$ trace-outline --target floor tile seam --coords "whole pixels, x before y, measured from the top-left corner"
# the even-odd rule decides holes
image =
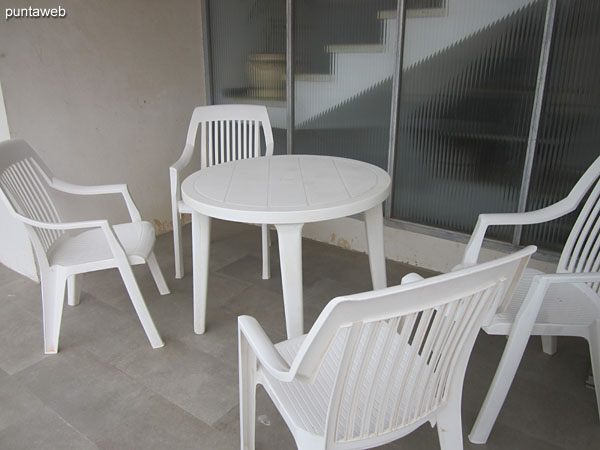
[[[38,401],[43,407],[57,418],[78,435],[82,437],[97,448],[99,448],[95,442],[86,434],[80,430],[74,425],[71,423],[57,411],[17,376],[9,375],[14,383],[15,382],[19,388]],[[28,412],[28,416],[40,412],[39,408]],[[0,428],[1,431],[11,426],[15,425],[18,421],[9,424],[5,427]],[[42,360],[35,362],[38,363],[44,360]]]
[[[45,405],[45,406],[53,411],[64,424],[91,444],[95,447],[100,450],[100,448],[97,444],[97,443],[84,433],[78,429],[72,424],[63,417],[56,411],[51,408],[47,405]]]
[[[244,291],[249,288],[255,286],[256,284],[252,282],[246,280],[240,279],[222,272],[220,270],[210,271],[209,270],[209,275],[216,276],[227,281],[235,282],[237,284],[242,284],[247,285],[244,290]],[[262,281],[261,277],[259,280]],[[210,280],[209,278],[209,282],[210,284]]]
[[[193,353],[201,353],[203,358],[204,357],[208,359],[213,359],[229,367],[233,367],[237,371],[237,363],[233,364],[229,363],[226,359],[221,359],[214,355],[201,348],[196,347],[186,341],[179,339],[172,339],[171,342],[176,341],[186,352]],[[194,337],[201,339],[204,334],[200,335],[194,333]],[[167,346],[169,342],[165,342],[165,346]],[[237,345],[236,348],[237,351]]]
[[[140,378],[137,378],[129,374],[123,369],[115,365],[107,364],[117,370],[133,383],[152,394],[157,396],[175,408],[185,413],[201,423],[214,429],[211,423],[207,422],[190,411],[167,397],[162,393],[153,388],[149,383]],[[206,358],[214,359],[227,366],[235,368],[237,374],[237,365],[234,366],[219,359],[203,350],[189,346],[185,342],[178,340],[181,346],[188,351],[199,352],[203,354]],[[98,358],[92,354],[92,355],[96,360]],[[102,362],[100,359],[99,363],[108,364]]]
[[[581,442],[574,441],[571,437],[567,437],[567,439],[563,439],[564,442],[559,442],[548,438],[547,433],[542,430],[536,432],[535,429],[527,428],[519,429],[507,423],[502,423],[500,416],[494,426],[500,425],[509,430],[516,431],[527,438],[537,442],[550,445],[563,450],[571,450],[575,448],[580,448]],[[463,422],[463,433],[467,441],[468,439],[467,435],[470,433],[472,424],[465,425]],[[490,436],[487,443],[492,445],[494,442],[494,428],[492,428]],[[478,410],[474,412],[477,414]]]
[[[281,337],[282,341],[286,337],[281,335],[282,330],[278,330],[260,322],[260,318],[254,317],[257,321],[258,320],[262,328],[266,331],[268,336],[274,336]],[[221,307],[225,308],[229,313],[230,313],[238,318],[243,315],[251,315],[249,314],[240,314],[234,310],[229,306],[230,301],[229,301]],[[232,298],[231,300],[239,295],[241,295],[244,291]],[[282,318],[282,324],[286,323],[285,322],[284,318]],[[275,343],[280,341],[276,341]]]
[[[250,284],[242,289],[243,290],[231,296],[224,301],[218,308],[223,308],[228,312],[232,314],[237,318],[240,314],[232,309],[230,305],[232,301],[240,296],[244,295],[248,291],[258,286],[254,284]],[[210,297],[207,300],[207,311],[209,310],[210,302]]]
[[[154,396],[158,397],[176,409],[190,416],[194,419],[202,423],[202,424],[210,427],[210,424],[206,422],[189,411],[171,400],[148,384],[142,379],[137,378],[124,371],[121,367],[102,361],[94,354],[86,350],[82,350],[100,364],[107,365],[117,371],[134,385],[139,387],[141,391],[146,393],[150,397]]]
[[[7,372],[6,370],[2,369],[5,373],[16,381],[20,381],[18,376],[24,372],[24,371],[28,370],[36,365],[41,363],[48,358],[54,356],[51,354],[42,354],[41,358],[34,360],[20,368],[14,372]],[[39,352],[42,353],[42,343],[40,342]],[[40,333],[40,339],[43,339],[43,329]],[[26,388],[27,386],[22,383],[20,383],[21,386]]]
[[[236,411],[238,411],[238,415],[239,415],[239,397],[238,399],[238,403],[231,408],[216,421],[211,425],[212,428],[223,433],[226,433],[226,428],[228,424],[229,423],[222,421],[226,418],[231,414]],[[238,417],[238,421],[235,422],[239,425],[239,417]],[[223,425],[222,428],[219,428],[220,425]]]
[[[178,404],[153,388],[146,382],[142,379],[138,379],[134,378],[125,372],[124,373],[121,369],[117,369],[124,374],[131,380],[141,387],[142,389],[155,396],[160,397],[161,400],[166,402],[172,406],[172,407],[189,416],[200,423],[209,427],[215,431],[220,431],[214,428],[213,428],[211,423],[207,422],[200,417],[199,417],[185,407]]]
[[[233,238],[238,237],[241,235],[250,233],[250,231],[248,230],[242,230],[226,236],[219,237],[214,239],[211,236],[211,242],[210,240],[211,245],[215,243],[222,242]]]
[[[66,299],[63,309],[63,319],[64,317],[64,312],[71,308],[85,308],[85,304],[88,302],[101,302],[102,306],[107,307],[110,311],[110,312],[118,314],[120,318],[123,318],[132,324],[140,324],[140,322],[131,299],[127,293],[110,298],[115,299],[121,299],[129,304],[130,310],[134,314],[124,314],[128,312],[119,308],[112,303],[107,302],[103,297],[97,296],[88,291],[82,291],[82,296],[86,294],[87,299],[84,299],[82,303],[72,306],[67,304]],[[147,302],[146,297],[144,297],[144,301]]]

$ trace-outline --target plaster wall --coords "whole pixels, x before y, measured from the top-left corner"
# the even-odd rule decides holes
[[[386,226],[384,230],[384,242],[386,258],[431,270],[445,273],[461,262],[465,247],[465,243],[463,243],[410,231]],[[343,218],[330,221],[306,224],[303,229],[303,237],[316,240],[356,251],[367,252],[367,247],[364,222],[355,218]],[[529,266],[545,272],[552,272],[556,270],[556,264],[538,259],[534,255]],[[503,256],[504,252],[483,247],[478,261],[485,262]]]
[[[57,177],[79,184],[127,183],[144,219],[154,222],[159,233],[170,229],[170,209],[168,167],[179,157],[183,148],[190,116],[194,107],[205,103],[200,0],[124,0],[61,0],[60,4],[67,12],[66,18],[3,18],[7,7],[53,8],[59,5],[55,0],[32,0],[28,2],[0,0],[0,77],[12,138],[24,138],[41,156]],[[110,197],[77,205],[81,214],[87,218],[104,216],[115,222],[126,220],[127,215],[120,199]]]

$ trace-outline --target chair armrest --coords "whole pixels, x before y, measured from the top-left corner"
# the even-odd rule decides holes
[[[580,272],[572,273],[562,273],[542,274],[538,275],[533,279],[539,279],[550,285],[550,284],[571,283],[579,283],[600,282],[600,273],[596,272]]]
[[[534,276],[528,291],[519,310],[515,319],[515,323],[527,322],[531,327],[535,320],[543,302],[543,300],[548,289],[552,284],[571,283],[579,283],[600,282],[600,273],[590,272],[580,273],[562,273],[542,274]]]
[[[184,168],[190,163],[194,150],[194,146],[190,144],[186,144],[182,153],[179,159],[169,167],[173,169],[178,172]]]
[[[574,210],[578,206],[570,198],[566,198],[558,202],[547,207],[538,210],[520,213],[506,213],[480,214],[477,223],[465,250],[460,266],[465,267],[471,265],[476,264],[486,231],[489,226],[498,225],[528,225],[546,222],[563,216]]]
[[[402,277],[400,285],[401,284],[402,285],[411,283],[423,280],[425,278],[420,275],[416,273],[410,273]]]
[[[290,367],[277,350],[258,322],[252,316],[240,316],[238,319],[238,330],[243,336],[261,364],[271,375],[282,381],[291,381],[295,374],[290,371]]]
[[[116,235],[113,229],[107,220],[96,220],[72,222],[64,222],[56,223],[42,222],[30,219],[15,212],[11,209],[10,211],[16,218],[29,225],[41,228],[59,230],[68,230],[92,228],[101,228],[108,244],[114,257],[121,264],[129,264],[127,255]]]
[[[124,200],[132,221],[137,222],[141,221],[141,216],[129,192],[126,184],[99,185],[91,186],[76,185],[53,177],[49,184],[54,188],[63,192],[78,195],[90,195],[113,194],[122,194]]]
[[[169,171],[170,177],[171,199],[173,209],[177,208],[177,204],[181,199],[181,181],[179,178],[179,172],[185,168],[190,163],[194,150],[194,146],[187,144],[184,148],[181,156],[175,163],[170,166]]]
[[[10,210],[11,214],[24,223],[39,228],[55,230],[70,230],[90,228],[103,228],[106,226],[110,226],[107,220],[93,220],[87,221],[65,222],[61,222],[57,223],[53,222],[43,222],[31,219],[20,214]]]

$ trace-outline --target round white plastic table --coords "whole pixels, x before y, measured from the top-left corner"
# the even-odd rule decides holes
[[[194,331],[198,334],[204,333],[210,244],[210,219],[215,218],[239,222],[274,225],[278,234],[283,295],[287,335],[292,338],[303,334],[303,308],[301,236],[303,224],[364,213],[371,274],[374,289],[387,287],[383,238],[383,221],[382,204],[389,194],[391,187],[391,179],[387,172],[371,164],[349,159],[325,156],[301,155],[283,155],[237,160],[205,168],[186,178],[181,187],[183,200],[192,210]]]

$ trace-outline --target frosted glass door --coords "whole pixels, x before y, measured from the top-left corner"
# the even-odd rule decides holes
[[[600,153],[600,71],[598,67],[600,52],[600,3],[596,0],[560,0],[557,4],[548,72],[537,145],[535,155],[527,206],[528,210],[537,209],[560,200],[566,195],[586,169]],[[550,249],[561,249],[574,222],[576,213],[562,219],[523,229],[522,243],[534,243]]]
[[[399,115],[398,141],[396,152],[392,216],[399,219],[470,234],[480,212],[517,211],[528,137],[546,10],[546,1],[455,0],[447,2],[447,14],[439,17],[407,17]],[[491,229],[491,235],[511,241],[512,229]]]
[[[295,59],[295,114],[294,153],[336,155],[370,162],[387,169],[392,84],[397,39],[396,0],[322,0],[318,1],[294,1],[295,35],[294,49]]]

